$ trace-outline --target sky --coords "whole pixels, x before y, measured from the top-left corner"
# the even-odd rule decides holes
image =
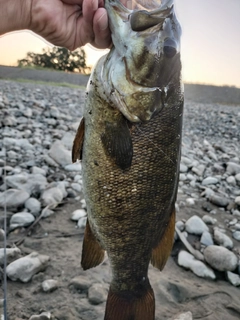
[[[183,81],[190,83],[198,83],[220,85],[224,85],[240,87],[240,0],[175,0],[175,9],[182,28],[181,51],[183,67]],[[41,53],[43,49],[50,45],[41,38],[28,31],[10,33],[0,37],[0,65],[17,65],[17,60],[25,57],[28,51]],[[84,48],[87,54],[87,65],[94,65],[98,58],[107,51],[93,49],[86,45]]]

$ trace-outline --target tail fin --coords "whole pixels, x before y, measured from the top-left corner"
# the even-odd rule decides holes
[[[116,292],[112,290],[110,285],[106,307],[104,320],[155,320],[155,302],[154,293],[149,283],[149,286],[140,292],[139,291],[135,293],[125,291],[123,292]]]

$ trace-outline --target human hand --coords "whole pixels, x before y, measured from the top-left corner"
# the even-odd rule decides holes
[[[52,0],[48,1],[44,0],[31,0],[30,19],[29,29],[38,34],[53,44],[58,46],[65,47],[71,50],[75,49],[89,43],[98,48],[107,48],[111,43],[111,38],[110,31],[108,27],[108,20],[107,13],[104,7],[104,0]]]

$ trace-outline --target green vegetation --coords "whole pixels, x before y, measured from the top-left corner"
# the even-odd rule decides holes
[[[48,49],[50,48],[44,49],[42,54],[37,54],[32,52],[28,52],[26,58],[18,60],[18,67],[29,67],[34,68],[56,70],[63,71],[85,73],[83,74],[89,73],[90,69],[86,64],[86,54],[84,50],[80,48],[72,52],[64,48],[56,47],[52,47],[54,48]]]
[[[52,86],[73,88],[78,89],[85,90],[85,86],[82,86],[68,83],[64,82],[59,82],[43,81],[39,81],[28,79],[19,78],[13,79],[7,78],[1,79],[0,77],[0,80],[12,81],[16,82],[25,83],[29,83],[43,85]]]

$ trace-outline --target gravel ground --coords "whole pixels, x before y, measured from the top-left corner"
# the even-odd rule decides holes
[[[51,314],[51,319],[67,320],[74,319],[90,320],[103,318],[108,287],[111,278],[107,259],[101,266],[85,272],[80,268],[81,247],[84,229],[84,217],[72,222],[72,214],[78,209],[85,209],[82,191],[81,171],[70,167],[69,155],[73,136],[82,113],[84,94],[83,90],[30,83],[22,83],[0,80],[0,177],[1,181],[0,205],[6,179],[7,189],[28,192],[30,197],[38,201],[40,206],[38,211],[27,205],[26,200],[12,208],[8,207],[8,247],[13,248],[14,242],[22,252],[15,257],[9,259],[8,263],[35,252],[48,257],[46,265],[32,276],[30,281],[25,282],[12,280],[8,272],[8,319],[43,319],[39,314],[46,312]],[[177,207],[177,221],[181,223],[191,246],[200,253],[206,246],[200,242],[201,233],[195,234],[191,229],[189,219],[195,215],[203,221],[207,221],[206,214],[217,221],[206,224],[216,248],[222,248],[216,236],[217,232],[226,235],[230,240],[226,248],[236,258],[239,265],[240,243],[237,238],[240,219],[239,206],[236,199],[240,196],[237,171],[240,165],[239,131],[240,104],[233,105],[233,96],[226,103],[226,92],[219,93],[217,101],[222,94],[225,98],[221,103],[216,103],[216,94],[220,89],[214,87],[211,95],[213,99],[201,103],[197,95],[187,96],[185,105],[181,171]],[[219,270],[208,261],[207,268],[211,269],[215,277],[196,275],[190,262],[183,268],[178,265],[180,258],[179,252],[186,249],[179,239],[175,243],[171,257],[162,273],[150,266],[149,277],[155,293],[156,301],[156,320],[164,320],[177,319],[177,315],[188,312],[183,319],[228,320],[240,319],[239,300],[240,292],[236,282],[234,286],[229,279],[232,274]],[[17,220],[18,212],[34,216],[35,223]],[[43,283],[46,280],[55,280],[55,287],[45,292]],[[239,277],[240,267],[236,265],[231,269],[234,277]],[[224,207],[215,201],[218,196],[227,203]],[[41,182],[33,175],[41,173]],[[4,210],[0,208],[1,224]],[[206,272],[206,266],[201,265],[200,270]],[[55,200],[56,193],[50,192],[57,192],[61,199]],[[197,222],[197,231],[201,232],[199,223]],[[50,319],[50,315],[46,314],[44,319]],[[42,196],[48,191],[47,197]],[[3,177],[5,170],[7,178]]]

